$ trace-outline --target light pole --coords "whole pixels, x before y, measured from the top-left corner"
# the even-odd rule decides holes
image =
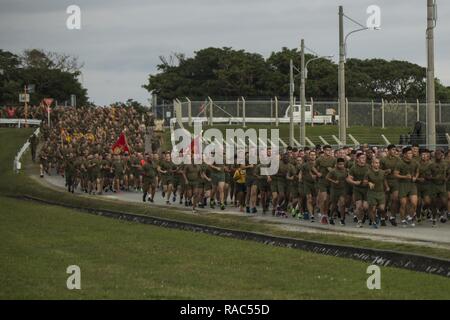
[[[345,58],[344,39],[343,18],[344,16],[343,11],[343,7],[339,5],[339,56],[338,79],[338,85],[339,107],[339,139],[345,146],[346,142],[346,126],[345,103],[345,69],[344,62]]]
[[[293,97],[294,93],[294,86],[293,65],[293,61],[294,60],[290,59],[290,107],[289,114],[290,118],[289,135],[289,144],[292,148],[294,145],[294,126],[293,115],[294,101]]]
[[[305,77],[306,79],[305,70],[305,54],[304,39],[301,39],[301,76],[300,89],[301,111],[301,115],[300,136],[300,143],[302,147],[305,147],[305,142],[306,130],[305,123],[306,125],[305,116],[305,107],[306,103],[305,98]]]
[[[372,29],[363,25],[349,17],[344,14],[342,6],[339,6],[339,56],[338,79],[338,85],[339,107],[339,139],[343,145],[346,145],[346,129],[347,115],[346,108],[345,85],[345,70],[346,48],[346,44],[348,36],[352,34],[360,31]],[[361,28],[354,30],[350,32],[344,37],[344,17],[353,22],[361,27]],[[375,31],[379,28],[374,28]]]
[[[300,143],[303,148],[306,144],[306,120],[305,116],[306,102],[305,91],[307,75],[307,68],[309,63],[316,60],[324,58],[330,58],[333,56],[321,56],[310,59],[305,62],[305,50],[304,39],[301,39],[301,74],[300,89],[301,111],[300,135]],[[311,121],[313,119],[311,116]]]
[[[436,4],[436,0],[427,0],[427,27],[426,31],[427,45],[427,76],[426,80],[427,86],[426,94],[427,98],[427,144],[429,149],[436,150],[436,139],[435,116],[435,95],[434,72],[434,29],[436,25],[437,17]]]

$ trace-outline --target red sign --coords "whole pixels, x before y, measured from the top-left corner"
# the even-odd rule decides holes
[[[54,99],[52,98],[44,98],[43,100],[46,106],[49,107],[50,107],[53,102]]]
[[[16,112],[16,108],[12,107],[8,107],[7,109],[6,107],[6,111],[7,113],[9,118],[14,118]]]

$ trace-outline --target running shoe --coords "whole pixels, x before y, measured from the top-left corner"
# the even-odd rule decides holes
[[[415,227],[414,218],[415,217],[407,216],[407,222],[411,227]]]
[[[389,220],[392,226],[396,227],[397,225],[396,218],[394,217],[390,217]]]

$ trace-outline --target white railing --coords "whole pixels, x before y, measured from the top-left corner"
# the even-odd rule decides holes
[[[21,127],[25,124],[25,119],[16,119],[0,118],[0,125],[4,124],[9,125],[17,125],[19,129]],[[29,119],[26,121],[28,125],[35,125],[39,126],[41,122],[41,120],[35,119]]]
[[[21,170],[22,166],[21,159],[23,155],[29,147],[30,145],[29,141],[27,140],[23,146],[21,148],[14,159],[13,164],[13,168],[14,172],[18,173]],[[39,125],[41,121],[39,120],[28,120],[29,125]],[[0,123],[6,123],[2,121],[5,120],[16,120],[16,122],[6,122],[9,123],[20,123],[20,121],[25,119],[0,119]],[[37,128],[34,132],[34,134],[38,137],[40,133],[40,128]],[[31,124],[30,121],[34,121]]]

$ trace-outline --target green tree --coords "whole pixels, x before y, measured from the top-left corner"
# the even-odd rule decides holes
[[[65,54],[61,54],[35,49],[30,50],[25,50],[20,56],[7,51],[0,50],[0,105],[10,104],[14,105],[18,104],[18,95],[23,92],[24,86],[28,84],[35,84],[35,92],[30,95],[30,100],[31,104],[38,104],[44,98],[50,97],[60,102],[69,100],[71,94],[77,95],[77,105],[84,105],[88,104],[87,90],[79,82],[78,77],[81,73],[81,65],[76,58],[70,56]]]
[[[176,54],[168,59],[162,58],[162,64],[158,65],[158,73],[149,76],[148,83],[143,86],[149,91],[156,92],[162,98],[167,100],[187,96],[193,99],[204,99],[207,95],[217,99],[233,99],[239,96],[244,96],[248,98],[267,98],[275,96],[286,99],[289,95],[289,61],[293,58],[294,65],[299,68],[301,60],[300,52],[296,49],[291,49],[284,47],[280,51],[272,52],[268,58],[264,59],[261,55],[240,50],[226,48],[208,48],[197,51],[193,58],[187,58],[182,54]],[[382,99],[403,101],[419,99],[424,101],[426,94],[426,79],[425,68],[407,61],[376,59],[347,59],[346,64],[346,95],[349,100],[378,100]],[[318,59],[308,64],[308,77],[306,83],[306,96],[324,100],[338,100],[338,67],[336,63],[327,59]],[[436,100],[450,101],[450,88],[444,86],[436,78]],[[299,74],[295,71],[296,80],[295,95],[299,97]],[[305,54],[306,61],[315,57],[310,54]]]

